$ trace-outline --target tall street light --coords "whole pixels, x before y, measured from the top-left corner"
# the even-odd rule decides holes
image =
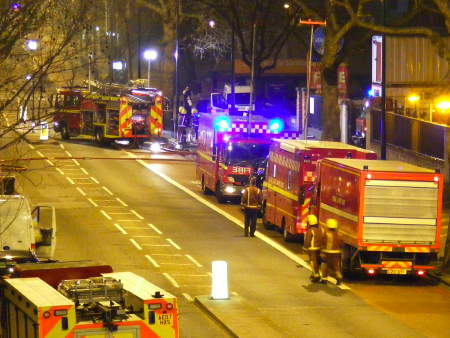
[[[144,52],[144,57],[148,62],[148,69],[147,84],[149,89],[150,87],[150,77],[151,65],[151,61],[153,61],[157,59],[158,55],[157,51],[153,49],[149,49]]]

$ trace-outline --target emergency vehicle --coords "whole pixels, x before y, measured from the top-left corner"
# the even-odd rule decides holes
[[[319,172],[314,193],[313,212],[317,214],[320,225],[324,226],[328,217],[338,220],[338,234],[343,243],[342,252],[343,272],[349,272],[361,269],[370,274],[396,274],[400,275],[413,274],[422,276],[435,267],[440,246],[441,236],[443,177],[439,172],[398,161],[326,158],[319,163]]]
[[[29,264],[28,269],[37,273],[41,264],[47,274],[60,277],[67,276],[75,279],[58,280],[57,286],[49,284],[39,277],[11,278],[2,280],[1,327],[2,338],[15,338],[34,337],[38,338],[81,337],[91,338],[112,337],[134,338],[155,337],[179,337],[179,328],[177,306],[177,301],[175,297],[141,277],[131,272],[100,272],[113,270],[108,266],[84,266],[75,268],[63,265],[68,263],[56,263],[38,264]],[[52,272],[51,264],[56,264],[59,272]],[[89,278],[81,278],[88,270],[91,274]],[[45,279],[45,274],[39,274]]]
[[[307,140],[274,140],[271,145],[264,182],[262,213],[264,226],[268,229],[275,227],[282,231],[284,240],[289,241],[294,239],[305,233],[307,225],[306,218],[309,213],[311,198],[311,192],[316,176],[317,160],[327,157],[377,159],[374,152],[343,143],[338,142]]]
[[[78,87],[58,89],[56,98],[54,120],[54,130],[61,133],[62,138],[67,139],[71,137],[83,137],[93,139],[100,145],[111,141],[140,143],[146,140],[151,136],[161,136],[163,124],[163,98],[160,92],[152,89],[123,89],[119,94],[103,95]]]
[[[202,191],[206,194],[210,192],[214,192],[220,204],[227,199],[240,197],[243,189],[248,184],[250,176],[260,171],[264,171],[266,158],[269,152],[270,143],[272,138],[298,138],[298,132],[283,132],[283,122],[279,119],[268,120],[256,115],[252,116],[252,120],[250,124],[250,131],[247,117],[237,116],[229,116],[209,114],[204,114],[200,117],[197,153],[196,177],[201,183]]]

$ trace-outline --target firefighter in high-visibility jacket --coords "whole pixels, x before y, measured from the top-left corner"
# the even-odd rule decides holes
[[[324,234],[322,247],[321,252],[321,257],[322,261],[321,268],[321,281],[325,283],[327,282],[328,275],[329,273],[335,277],[338,285],[342,282],[341,261],[341,245],[340,241],[338,237],[337,228],[338,224],[336,220],[331,218],[326,221],[326,230]]]
[[[314,282],[318,282],[320,279],[320,251],[323,244],[323,236],[322,231],[319,227],[317,217],[314,215],[308,215],[307,218],[307,224],[308,226],[304,241],[304,249],[308,252],[311,269],[311,274],[310,279]]]
[[[241,198],[241,205],[244,211],[245,217],[245,221],[244,234],[246,238],[248,236],[253,237],[256,230],[256,222],[257,218],[261,205],[261,191],[256,185],[256,177],[251,177],[250,184],[244,191]]]

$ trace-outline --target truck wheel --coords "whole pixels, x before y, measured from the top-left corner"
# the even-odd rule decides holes
[[[61,138],[65,140],[71,139],[70,138],[70,136],[68,128],[66,124],[64,124],[63,126],[62,124],[61,131]]]
[[[289,233],[287,227],[285,223],[285,219],[283,217],[282,224],[282,230],[283,238],[285,242],[292,242],[295,238],[295,236]]]
[[[271,230],[273,229],[273,225],[267,220],[266,209],[266,204],[264,203],[262,211],[262,221],[263,225],[266,230]]]
[[[225,203],[226,200],[221,191],[221,186],[219,182],[216,185],[216,189],[215,193],[217,201],[222,204]]]
[[[204,195],[207,195],[211,194],[211,190],[208,188],[206,186],[205,179],[203,175],[202,177],[201,184],[201,188]]]
[[[104,145],[104,139],[103,130],[99,128],[95,130],[95,141],[97,145]]]

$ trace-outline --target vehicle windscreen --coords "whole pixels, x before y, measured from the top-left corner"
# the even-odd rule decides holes
[[[249,105],[250,103],[250,93],[235,93],[235,104],[240,105]],[[232,98],[231,94],[228,94],[227,97],[228,104],[232,104]]]
[[[227,165],[242,166],[257,167],[264,162],[269,153],[270,144],[250,143],[235,143],[229,142],[225,150],[225,164]]]

